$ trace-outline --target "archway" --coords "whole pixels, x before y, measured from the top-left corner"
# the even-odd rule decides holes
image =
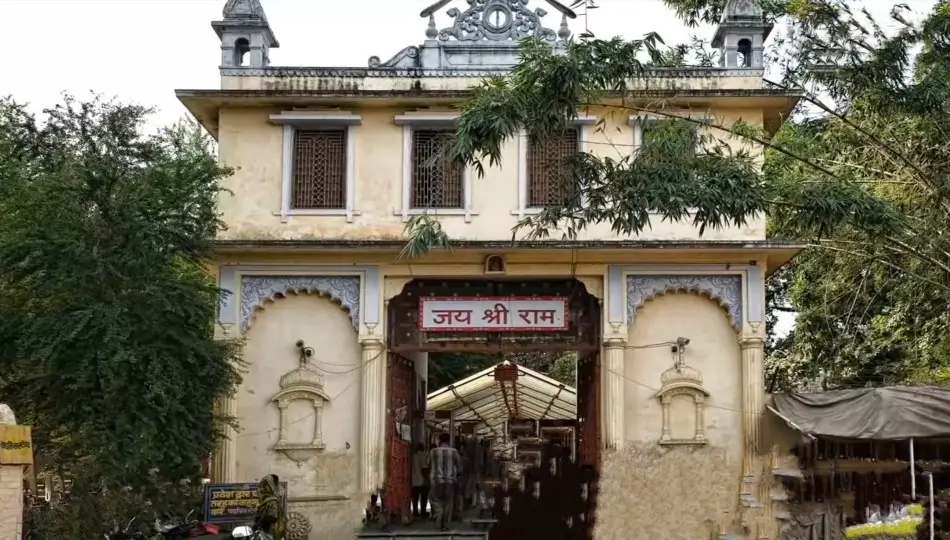
[[[420,403],[415,357],[432,352],[576,351],[578,357],[575,418],[569,423],[575,435],[568,443],[542,438],[545,420],[542,406],[541,418],[524,422],[529,435],[517,441],[538,442],[535,459],[515,464],[502,457],[501,473],[483,490],[490,507],[483,515],[492,540],[523,538],[529,534],[555,538],[590,538],[593,528],[601,443],[600,424],[600,385],[601,309],[599,300],[575,279],[525,280],[444,280],[410,281],[389,304],[387,332],[388,345],[387,448],[385,511],[395,532],[409,512],[410,445],[426,432],[424,403]],[[479,403],[490,409],[492,398],[483,392],[496,384],[504,396],[517,386],[518,375],[495,370],[494,377],[479,395]],[[506,420],[506,433],[524,419],[513,417],[509,407]],[[459,389],[450,388],[464,407],[473,408]],[[474,424],[490,422],[473,409]],[[545,398],[534,395],[523,398],[542,402]],[[544,394],[540,386],[531,393]]]

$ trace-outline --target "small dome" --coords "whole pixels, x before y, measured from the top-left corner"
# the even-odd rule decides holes
[[[764,20],[764,12],[758,0],[728,0],[723,13],[722,22],[750,20],[759,21]]]

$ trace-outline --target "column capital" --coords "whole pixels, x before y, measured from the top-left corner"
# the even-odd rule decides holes
[[[614,336],[605,336],[603,340],[603,348],[609,349],[624,348],[628,340],[623,336],[612,335]]]
[[[763,337],[758,335],[743,335],[738,339],[741,348],[746,349],[760,347],[764,347],[765,341]]]
[[[375,348],[383,348],[385,345],[383,337],[375,334],[370,335],[363,335],[358,338],[360,344],[364,349]]]

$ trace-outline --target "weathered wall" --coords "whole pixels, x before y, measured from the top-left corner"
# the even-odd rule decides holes
[[[23,466],[17,465],[0,466],[0,539],[21,539],[22,531],[23,505]]]
[[[286,222],[281,222],[282,127],[268,123],[268,117],[278,110],[230,108],[220,111],[219,152],[223,163],[237,169],[224,183],[218,206],[228,227],[220,236],[227,239],[391,239],[403,237],[405,223],[398,213],[402,205],[403,129],[393,122],[395,115],[404,113],[406,109],[388,108],[359,109],[348,111],[362,116],[362,124],[351,129],[354,140],[355,210],[358,214],[349,224],[344,216],[291,215]],[[519,158],[516,141],[508,141],[503,151],[500,167],[488,168],[482,178],[471,172],[473,216],[434,212],[450,237],[460,240],[510,240],[512,227],[519,221]],[[603,130],[586,125],[584,138],[591,153],[616,158],[631,151],[635,133],[628,124],[629,112],[612,109],[591,109],[587,114],[605,118]],[[639,238],[651,240],[695,240],[701,238],[689,220],[671,224],[657,217]],[[760,240],[765,238],[765,217],[751,220],[747,226],[705,231],[702,240]],[[740,119],[752,125],[762,125],[762,110],[712,110],[717,121],[728,124]],[[579,233],[580,240],[620,240],[607,224],[596,224]],[[738,148],[741,142],[717,130],[715,136]]]
[[[290,508],[308,515],[314,528],[313,539],[341,538],[350,534],[359,525],[366,496],[358,493],[359,469],[360,374],[361,352],[356,333],[348,314],[330,300],[318,295],[291,295],[265,305],[265,310],[258,312],[246,336],[245,359],[249,365],[237,398],[237,414],[241,428],[236,438],[237,481],[256,481],[265,474],[276,473],[289,485]],[[299,366],[295,342],[301,339],[316,351],[309,364],[324,374],[324,387],[329,400],[324,408],[322,432],[326,449],[300,465],[271,449],[278,441],[279,415],[277,405],[270,400],[278,393],[280,377]],[[304,401],[290,403],[289,440],[304,440],[314,429],[314,410]]]
[[[600,540],[629,539],[631,531],[638,531],[638,539],[704,540],[722,532],[735,532],[737,525],[742,452],[741,383],[740,352],[736,333],[723,309],[712,300],[694,293],[669,293],[647,302],[637,312],[629,331],[628,348],[625,357],[625,448],[604,455],[598,505],[596,538]],[[657,445],[662,433],[662,407],[656,395],[661,385],[661,374],[674,366],[670,343],[678,337],[690,338],[684,362],[702,373],[704,388],[710,393],[704,408],[706,446],[664,446]],[[669,414],[673,438],[692,438],[696,407],[675,398]]]

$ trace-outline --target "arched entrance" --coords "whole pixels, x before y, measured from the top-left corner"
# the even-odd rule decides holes
[[[574,436],[569,447],[549,441],[542,443],[536,462],[507,469],[493,488],[494,503],[490,513],[494,521],[489,533],[492,540],[538,537],[557,539],[588,539],[592,532],[602,445],[600,429],[600,388],[601,302],[576,279],[520,280],[450,279],[426,279],[410,281],[389,304],[387,332],[388,368],[386,422],[386,462],[385,505],[394,533],[409,511],[412,437],[407,437],[407,426],[425,417],[425,391],[418,387],[412,358],[421,353],[448,352],[576,351],[577,355],[577,418],[573,424]],[[541,434],[541,418],[536,429]]]

